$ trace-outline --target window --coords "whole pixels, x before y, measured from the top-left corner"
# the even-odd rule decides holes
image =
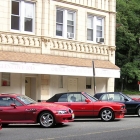
[[[103,32],[104,26],[104,18],[99,17],[95,16],[90,16],[90,14],[87,18],[87,40],[90,41],[96,42],[97,40],[97,38],[103,38],[104,37],[103,33],[105,32]]]
[[[84,96],[80,93],[73,93],[75,94],[72,93],[70,94],[68,94],[68,102],[85,102],[86,97]]]
[[[106,101],[108,101],[108,98],[107,94],[103,94],[103,97],[102,95],[101,100]],[[109,98],[110,101],[112,99],[110,98]]]
[[[67,94],[65,94],[61,95],[61,96],[58,100],[58,102],[67,102]]]
[[[63,88],[63,76],[59,76],[58,79],[58,85],[59,83],[58,87],[60,88]]]
[[[12,0],[11,7],[11,29],[14,30],[20,31],[23,32],[34,32],[34,12],[35,14],[34,9],[34,3],[27,2],[21,1]]]
[[[91,89],[91,82],[92,78],[90,77],[86,77],[86,89]]]
[[[75,37],[75,12],[73,11],[68,10],[64,9],[57,9],[56,12],[56,36],[58,36],[71,39]]]
[[[1,77],[2,75],[1,84],[3,86],[10,86],[10,73],[2,73]]]
[[[22,106],[22,104],[20,102],[13,98],[9,97],[0,97],[0,106],[5,106],[6,107],[12,105],[10,104],[15,104],[17,106]]]

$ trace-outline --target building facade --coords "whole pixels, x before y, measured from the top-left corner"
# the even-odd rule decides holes
[[[115,64],[115,48],[116,12],[116,0],[5,0],[0,2],[0,75],[0,93],[17,93],[24,94],[36,100],[44,100],[59,92],[74,91],[86,91],[93,95],[95,92],[114,91],[114,79],[120,77],[120,69]]]

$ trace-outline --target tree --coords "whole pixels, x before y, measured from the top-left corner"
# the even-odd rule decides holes
[[[136,89],[135,86],[137,86],[137,81],[140,80],[140,46],[139,42],[140,34],[140,0],[117,0],[117,4],[116,9],[117,10],[116,23],[116,65],[120,67],[121,69],[121,77],[120,79],[116,79],[116,83],[115,87],[118,88],[119,88],[122,86],[118,83],[120,83],[123,76],[124,80],[124,84],[126,89]]]

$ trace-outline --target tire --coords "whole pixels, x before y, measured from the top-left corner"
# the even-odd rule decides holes
[[[140,118],[140,107],[139,106],[137,110],[137,114]]]
[[[64,124],[62,123],[57,123],[56,126],[62,126]]]
[[[105,109],[103,109],[100,114],[101,120],[106,121],[106,122],[114,120],[114,114],[112,110],[107,108]]]
[[[42,112],[39,117],[39,122],[41,126],[46,128],[53,127],[55,123],[55,120],[53,115],[52,114],[52,113],[45,111],[46,112]]]
[[[3,122],[2,127],[8,127],[9,124],[8,123],[4,123]]]

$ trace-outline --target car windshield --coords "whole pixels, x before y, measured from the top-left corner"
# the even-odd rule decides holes
[[[37,102],[30,98],[24,95],[20,96],[17,96],[17,98],[25,104],[28,105],[28,104],[32,104],[37,103]]]
[[[97,100],[94,96],[93,98],[89,93],[84,92],[84,93],[89,99],[93,101],[97,101],[98,99]]]
[[[128,99],[128,100],[132,100],[132,98],[131,98],[125,94],[122,93],[124,97]]]

